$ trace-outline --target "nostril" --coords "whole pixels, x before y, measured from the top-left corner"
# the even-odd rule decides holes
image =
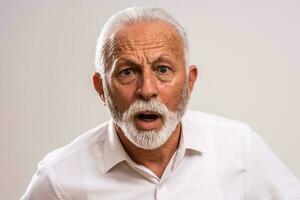
[[[157,94],[155,93],[150,94],[148,93],[149,94],[143,93],[139,93],[138,96],[139,99],[146,100],[147,101],[153,98],[156,98],[157,96]]]

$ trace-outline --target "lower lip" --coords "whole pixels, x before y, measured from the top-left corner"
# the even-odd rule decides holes
[[[142,120],[138,118],[137,117],[135,121],[137,126],[137,127],[142,130],[152,130],[160,128],[162,124],[162,121],[160,117],[157,118],[157,119],[149,121]]]

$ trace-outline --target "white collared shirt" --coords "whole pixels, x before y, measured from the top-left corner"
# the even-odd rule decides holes
[[[38,169],[22,199],[27,200],[102,200],[151,200],[192,199],[215,200],[300,200],[300,183],[270,150],[257,134],[251,129],[246,124],[203,113],[188,110],[182,120],[182,132],[179,147],[167,166],[161,178],[157,177],[151,170],[132,161],[123,148],[114,129],[112,120],[97,127],[82,135],[70,144],[47,155],[39,164]]]

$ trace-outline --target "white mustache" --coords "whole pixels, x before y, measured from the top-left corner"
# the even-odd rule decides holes
[[[137,100],[133,103],[132,103],[128,110],[124,112],[123,119],[126,118],[131,118],[137,114],[137,113],[144,112],[153,112],[157,113],[163,117],[164,118],[169,111],[165,105],[156,100],[145,101],[141,100]]]

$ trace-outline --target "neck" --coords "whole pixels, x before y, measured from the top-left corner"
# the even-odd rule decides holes
[[[176,127],[176,128],[171,135],[167,142],[157,149],[149,150],[142,149],[136,146],[125,137],[123,132],[120,128],[116,126],[116,129],[121,143],[124,149],[128,154],[131,158],[134,161],[138,164],[142,165],[146,167],[156,174],[159,177],[163,176],[162,175],[164,170],[168,164],[171,158],[177,149],[179,144],[181,131],[181,124],[179,123]]]

